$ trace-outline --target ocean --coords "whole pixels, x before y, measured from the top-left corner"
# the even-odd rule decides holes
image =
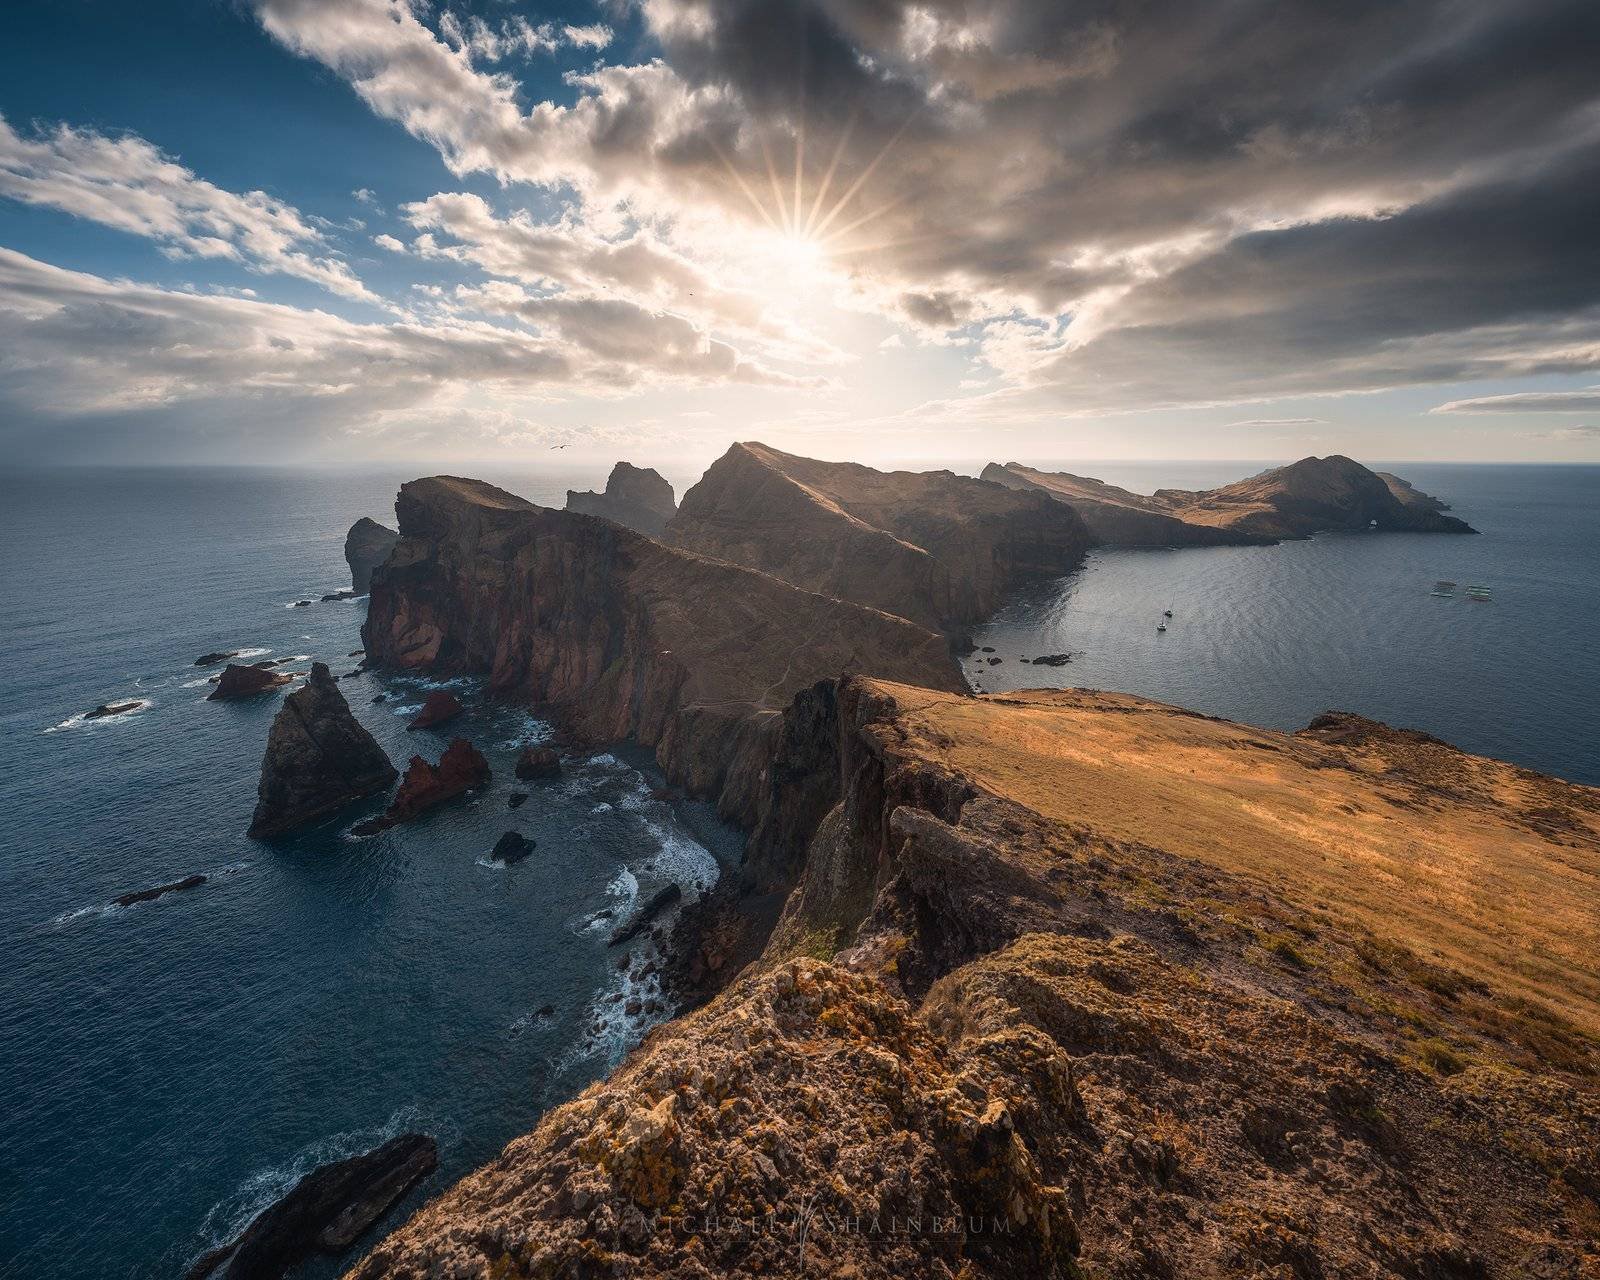
[[[412,1129],[438,1139],[442,1168],[385,1223],[388,1227],[613,1065],[655,1017],[624,1013],[632,987],[605,945],[609,929],[667,879],[708,886],[741,846],[704,805],[663,803],[649,755],[622,749],[581,755],[558,782],[516,783],[511,766],[518,748],[548,731],[522,711],[488,703],[469,681],[454,686],[470,710],[442,732],[469,736],[489,757],[495,780],[483,796],[364,841],[343,834],[381,799],[288,842],[267,847],[246,838],[265,737],[281,696],[229,704],[204,701],[218,667],[194,668],[196,656],[222,649],[327,660],[337,675],[354,669],[365,600],[321,603],[319,596],[350,584],[341,549],[348,524],[364,513],[392,524],[397,476],[274,472],[128,471],[11,476],[0,481],[0,636],[0,1110],[0,1274],[34,1280],[178,1276],[198,1252],[229,1237],[308,1169]],[[430,683],[363,673],[339,687],[400,768],[414,751],[435,760],[447,737],[404,728]],[[199,872],[211,878],[201,888],[126,908],[107,906],[115,896]],[[531,835],[538,849],[512,868],[488,864],[490,850],[507,829]],[[564,500],[549,478],[495,477],[542,502]],[[149,705],[130,716],[84,722],[83,710],[137,698]],[[513,788],[532,793],[515,812],[506,803]]]
[[[213,705],[198,654],[230,648],[354,669],[365,601],[320,602],[347,582],[342,536],[360,514],[390,522],[399,473],[146,469],[0,476],[0,1078],[6,1153],[0,1169],[0,1275],[173,1277],[317,1164],[413,1129],[439,1139],[442,1169],[385,1222],[386,1228],[613,1065],[652,1019],[621,1012],[631,988],[604,944],[609,925],[668,878],[706,886],[739,856],[740,840],[703,805],[662,801],[649,755],[625,748],[579,755],[558,782],[515,784],[511,760],[548,727],[459,681],[469,714],[454,726],[489,755],[495,782],[480,798],[362,841],[345,834],[377,801],[279,846],[246,839],[265,734],[281,698]],[[1269,548],[1095,553],[1083,572],[1028,590],[975,636],[1003,661],[969,666],[985,689],[1074,684],[1125,690],[1264,725],[1293,729],[1329,706],[1358,711],[1576,780],[1600,784],[1600,663],[1592,640],[1600,620],[1600,468],[1396,466],[1484,532],[1483,536],[1333,535]],[[436,758],[446,738],[403,727],[430,683],[366,672],[339,687],[399,765],[414,751]],[[1220,484],[1260,465],[1081,466],[1131,488]],[[485,476],[546,505],[601,476],[544,474]],[[211,877],[201,888],[125,909],[113,897],[197,872]],[[495,839],[514,828],[538,841],[534,855],[511,869],[487,864]],[[1493,586],[1492,604],[1429,596],[1438,578]],[[148,705],[125,718],[82,720],[96,704],[137,699]],[[1021,665],[1020,656],[1072,651],[1067,667]],[[509,811],[514,786],[533,798]]]
[[[1579,782],[1600,783],[1600,467],[1431,465],[1381,464],[1446,502],[1481,535],[1333,533],[1267,547],[1097,551],[1076,574],[1029,589],[972,636],[996,652],[968,658],[966,671],[987,692],[1033,687],[1085,687],[1127,692],[1266,727],[1295,730],[1326,709],[1345,710],[1435,734],[1458,746]],[[1139,491],[1213,486],[1260,469],[1259,464],[1083,465],[1082,472]],[[1071,652],[1066,666],[1040,667],[1019,659]],[[1487,602],[1466,598],[1468,584],[1491,587]],[[1439,579],[1457,583],[1453,597],[1431,594]],[[1155,629],[1168,608],[1174,613],[1164,634]]]

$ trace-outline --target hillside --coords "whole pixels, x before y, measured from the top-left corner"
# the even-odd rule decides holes
[[[1442,514],[1447,506],[1390,473],[1376,473],[1348,458],[1332,454],[1326,458],[1307,458],[1216,489],[1199,491],[1163,489],[1145,496],[1088,477],[1041,471],[1015,463],[986,465],[981,477],[997,484],[1047,493],[1079,513],[1099,541],[1117,545],[1205,545],[1261,543],[1308,536],[1326,530],[1364,530],[1459,533],[1475,532],[1464,521]]]
[[[1429,1278],[1593,1275],[1600,1264],[1600,967],[1600,795],[1347,715],[1328,716],[1297,736],[1259,731],[1120,695],[1061,691],[979,699],[855,678],[805,690],[787,713],[771,768],[773,803],[805,847],[795,890],[764,957],[702,1009],[654,1032],[627,1063],[419,1213],[350,1274],[361,1277],[850,1275],[856,1277],[1392,1276]]]
[[[755,442],[733,445],[686,494],[664,537],[675,546],[762,570],[804,588],[898,614],[935,630],[954,630],[989,616],[1010,588],[1031,578],[1062,575],[1077,567],[1093,538],[1075,514],[1039,495],[1016,492],[949,472],[881,472],[856,464],[822,462],[786,454]]]

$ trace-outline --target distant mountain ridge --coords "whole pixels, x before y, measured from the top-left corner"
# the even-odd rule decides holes
[[[603,492],[568,490],[566,501],[566,510],[608,519],[651,537],[659,538],[667,523],[676,512],[675,494],[671,484],[654,469],[636,467],[625,461],[619,461],[614,466]]]
[[[986,465],[981,478],[1010,488],[1042,491],[1077,512],[1101,542],[1119,545],[1250,545],[1300,538],[1328,530],[1376,530],[1465,534],[1477,532],[1465,522],[1443,513],[1447,506],[1392,474],[1375,472],[1346,456],[1309,457],[1212,490],[1160,489],[1146,496],[1088,477],[1035,469],[1016,462]]]
[[[859,464],[826,462],[788,454],[756,442],[735,443],[687,493],[663,537],[672,545],[758,569],[809,590],[881,609],[937,630],[951,631],[989,616],[1011,588],[1031,578],[1063,575],[1077,566],[1095,538],[1076,513],[1040,493],[1010,492],[954,472],[882,472]]]

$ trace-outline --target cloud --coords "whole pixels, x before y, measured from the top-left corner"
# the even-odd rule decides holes
[[[1586,413],[1600,410],[1600,385],[1578,390],[1555,392],[1525,392],[1464,399],[1443,403],[1428,410],[1433,414],[1554,413]]]
[[[856,306],[926,330],[1034,321],[1061,329],[1054,346],[1001,329],[1006,397],[1110,408],[1208,404],[1600,366],[1600,274],[1593,235],[1600,102],[1589,51],[1600,38],[1600,9],[1585,0],[1430,0],[1335,11],[1317,0],[1247,0],[1219,8],[1172,0],[1110,0],[1092,7],[975,0],[960,5],[892,0],[645,0],[639,9],[661,57],[568,75],[565,99],[521,105],[517,81],[474,65],[472,50],[403,0],[255,0],[264,27],[284,45],[340,73],[374,110],[434,145],[453,171],[545,186],[597,222],[616,209],[647,222],[699,267],[729,226],[823,238]]]
[[[380,233],[373,238],[376,245],[390,252],[397,253],[406,253],[406,246],[398,239],[386,233]]]
[[[1292,417],[1290,418],[1264,418],[1246,419],[1227,423],[1227,427],[1274,427],[1322,424],[1328,420],[1315,417]]]
[[[1569,426],[1540,433],[1530,433],[1527,438],[1538,439],[1546,439],[1566,443],[1600,441],[1600,426],[1590,425]]]
[[[236,296],[172,290],[67,270],[0,248],[0,443],[13,448],[25,441],[32,456],[146,457],[149,447],[226,448],[235,456],[278,457],[353,432],[381,435],[397,416],[470,395],[557,397],[625,392],[652,385],[725,382],[778,386],[815,385],[764,368],[678,319],[599,299],[530,299],[513,293],[467,299],[479,309],[527,323],[495,323],[456,311],[383,323],[356,323],[330,314]]]
[[[328,253],[323,234],[297,209],[260,191],[233,193],[203,180],[145,140],[133,135],[110,137],[91,129],[78,129],[64,123],[25,138],[0,115],[0,195],[25,203],[57,209],[77,217],[156,241],[172,256],[227,259],[256,272],[282,274],[308,280],[340,296],[364,302],[380,302],[342,261]]]

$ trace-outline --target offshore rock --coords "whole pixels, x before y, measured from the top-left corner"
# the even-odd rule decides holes
[[[230,700],[248,698],[293,682],[294,676],[257,665],[241,665],[230,662],[223,671],[215,689],[208,696],[208,700]]]
[[[601,493],[568,490],[566,501],[568,511],[605,518],[653,538],[659,538],[668,522],[677,511],[673,487],[654,469],[636,467],[619,460],[610,474],[605,490]]]
[[[280,707],[269,732],[258,789],[258,800],[249,832],[255,838],[269,838],[324,817],[350,803],[385,789],[398,774],[377,741],[355,718],[325,663],[314,663],[305,686],[289,695]]]
[[[429,729],[452,720],[461,714],[465,708],[455,695],[444,689],[428,693],[419,713],[411,720],[407,727],[412,730]]]
[[[208,1253],[186,1273],[186,1280],[199,1280],[216,1273],[224,1280],[277,1280],[314,1254],[336,1256],[346,1250],[419,1181],[437,1168],[437,1148],[433,1138],[416,1133],[402,1135],[363,1155],[321,1166],[302,1178],[288,1194],[257,1216],[234,1243]]]
[[[399,537],[397,532],[367,517],[362,517],[353,524],[347,534],[344,553],[352,575],[352,590],[358,594],[365,594],[369,589],[372,572],[387,559]]]
[[[536,846],[534,841],[513,830],[502,835],[495,845],[490,855],[491,860],[503,863],[508,866],[513,865],[529,856],[534,850]]]
[[[356,835],[373,834],[396,824],[410,821],[450,800],[488,784],[492,775],[487,760],[467,739],[457,738],[452,740],[436,766],[418,755],[411,758],[400,786],[385,813],[354,828]]]
[[[515,775],[519,780],[528,781],[558,777],[561,772],[561,761],[557,751],[547,746],[529,745],[519,755],[515,765]]]
[[[197,873],[169,883],[142,890],[125,893],[113,899],[114,906],[126,907],[140,903],[154,900],[170,893],[191,890],[207,883],[207,876]]]

